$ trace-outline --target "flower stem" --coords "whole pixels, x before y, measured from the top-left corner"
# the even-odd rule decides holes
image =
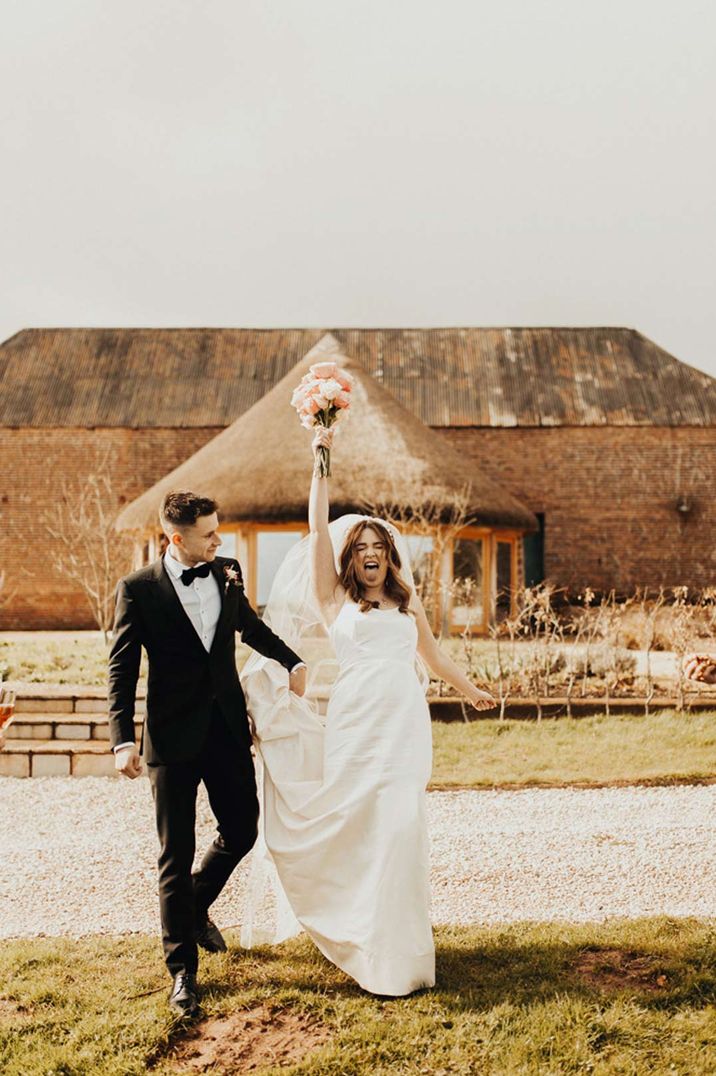
[[[319,477],[326,477],[330,476],[330,450],[324,446],[320,446],[317,451],[316,472]]]

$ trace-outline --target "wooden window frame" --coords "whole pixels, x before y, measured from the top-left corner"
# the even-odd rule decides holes
[[[454,569],[455,543],[462,540],[477,541],[482,541],[482,608],[483,612],[482,621],[471,626],[469,635],[485,635],[489,629],[490,607],[491,558],[490,539],[492,532],[489,528],[471,526],[463,528],[451,537],[449,544],[449,578],[447,582],[451,587],[455,580]],[[451,594],[446,611],[448,632],[451,636],[463,634],[466,630],[464,625],[456,624],[453,618],[454,599]]]
[[[512,591],[510,615],[514,615],[516,608],[516,593],[520,563],[518,543],[522,540],[523,532],[514,530],[496,530],[487,527],[469,526],[462,529],[448,539],[443,547],[437,527],[434,534],[427,535],[423,530],[403,529],[404,536],[430,537],[433,543],[432,565],[434,592],[439,596],[441,583],[451,584],[454,578],[454,541],[462,539],[480,539],[483,543],[483,618],[481,623],[473,625],[470,634],[475,635],[488,635],[491,626],[496,622],[496,594],[497,542],[504,542],[511,545],[511,581]],[[234,533],[237,537],[237,556],[245,572],[247,597],[255,608],[257,599],[258,535],[262,532],[297,532],[304,538],[309,532],[307,522],[264,523],[255,521],[220,524],[219,533]],[[452,616],[453,602],[451,597],[445,607],[436,601],[431,627],[438,635],[444,622],[450,635],[460,635],[465,627],[454,624]],[[160,536],[155,531],[146,537],[142,543],[135,543],[135,565],[141,567],[140,559],[146,548],[151,561],[158,556]]]
[[[450,540],[449,573],[449,585],[454,581],[454,542],[460,540],[483,540],[483,571],[482,576],[483,592],[482,599],[483,617],[481,622],[473,624],[470,629],[470,635],[485,636],[489,634],[490,627],[496,623],[497,573],[497,543],[503,543],[511,545],[510,573],[511,577],[511,600],[510,615],[514,614],[516,603],[517,574],[519,566],[518,543],[521,539],[522,532],[474,526],[467,526],[456,533]],[[454,623],[453,616],[453,600],[451,596],[447,611],[447,627],[450,635],[459,635],[465,631],[465,627]]]
[[[501,543],[510,545],[510,601],[509,616],[514,616],[516,609],[516,592],[518,583],[519,557],[518,543],[522,537],[522,532],[494,531],[494,555],[493,559],[494,567],[493,606],[491,610],[491,624],[497,624],[497,544]]]

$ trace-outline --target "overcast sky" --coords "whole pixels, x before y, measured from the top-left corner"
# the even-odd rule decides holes
[[[0,78],[2,141],[0,241],[0,338],[32,325],[261,326],[614,325],[636,327],[680,358],[716,375],[713,317],[716,252],[716,6],[706,0],[489,0],[3,0]]]

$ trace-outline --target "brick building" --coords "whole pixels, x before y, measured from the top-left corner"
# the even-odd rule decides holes
[[[716,513],[710,493],[716,473],[716,381],[680,362],[635,331],[624,329],[465,329],[425,330],[333,330],[344,351],[487,478],[504,488],[540,518],[541,533],[523,538],[527,580],[546,577],[563,586],[627,590],[637,585],[712,585],[716,562],[712,536]],[[93,626],[82,595],[52,568],[59,553],[48,536],[46,518],[64,483],[83,483],[106,452],[112,462],[118,505],[130,502],[210,441],[266,394],[323,337],[325,330],[125,330],[25,330],[0,345],[0,460],[0,567],[6,579],[0,626],[7,629]]]
[[[351,421],[342,423],[334,446],[330,498],[332,516],[355,512],[398,519],[408,544],[412,566],[437,631],[485,633],[509,605],[523,576],[523,537],[538,530],[538,519],[498,482],[494,482],[402,405],[328,333],[265,395],[230,426],[120,512],[117,528],[135,533],[137,561],[154,559],[162,541],[157,515],[164,495],[171,489],[197,489],[218,501],[226,552],[238,556],[244,568],[249,599],[260,607],[265,604],[275,572],[289,547],[307,532],[312,433],[301,426],[287,406],[294,390],[315,363],[333,361],[352,375]]]

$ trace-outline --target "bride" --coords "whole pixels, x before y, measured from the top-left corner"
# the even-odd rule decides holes
[[[319,427],[313,442],[314,468],[309,501],[309,536],[290,551],[275,579],[264,619],[293,646],[324,625],[340,665],[323,725],[307,701],[291,694],[273,664],[254,652],[242,672],[263,781],[263,837],[293,915],[324,955],[372,994],[402,996],[435,983],[435,958],[430,917],[429,854],[424,794],[431,770],[431,731],[423,662],[480,710],[494,706],[493,697],[479,690],[437,645],[413,583],[406,542],[392,524],[368,516],[344,515],[329,525],[328,478],[320,477],[314,460],[320,447],[331,447],[333,430]]]

